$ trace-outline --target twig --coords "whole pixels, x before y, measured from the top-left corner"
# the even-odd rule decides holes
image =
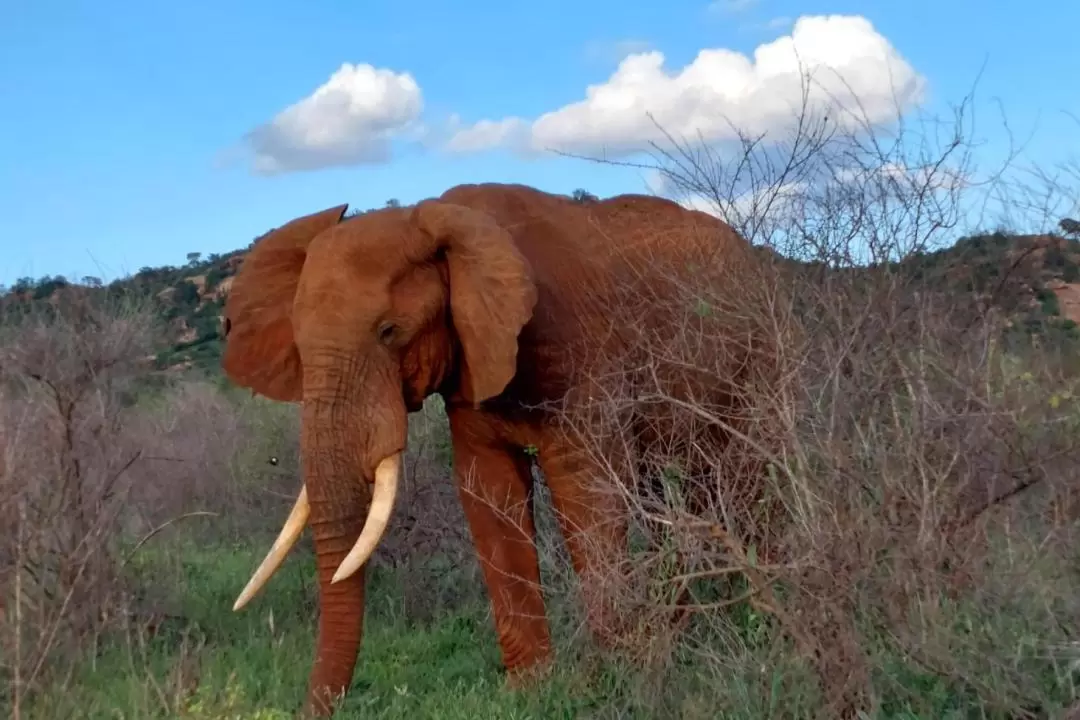
[[[179,521],[194,517],[218,517],[219,513],[207,511],[195,511],[186,513],[171,519],[154,528],[140,539],[133,547],[121,562],[119,567],[124,567],[144,544],[156,535],[169,527]]]

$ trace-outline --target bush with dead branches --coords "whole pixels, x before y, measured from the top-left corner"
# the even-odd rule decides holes
[[[296,408],[224,392],[219,384],[194,378],[161,378],[151,366],[156,340],[162,336],[152,304],[98,293],[57,295],[50,304],[14,307],[0,327],[0,527],[0,670],[15,714],[28,697],[45,686],[55,692],[110,629],[142,631],[170,615],[182,615],[172,588],[132,573],[129,563],[136,555],[176,538],[175,529],[196,523],[204,544],[273,533],[265,518],[289,505],[299,481]]]
[[[586,438],[610,485],[627,503],[638,535],[647,536],[630,565],[639,577],[621,600],[649,632],[632,640],[663,660],[687,652],[706,674],[756,676],[750,698],[717,697],[717,713],[815,698],[804,707],[824,718],[905,708],[918,714],[943,712],[920,687],[942,692],[956,705],[1003,717],[1045,717],[1080,697],[1080,563],[1074,550],[1080,535],[1080,387],[1046,345],[1002,346],[1004,318],[991,297],[959,292],[925,271],[925,256],[955,240],[966,223],[983,222],[991,198],[1022,232],[1044,232],[1060,215],[1039,211],[1076,203],[1076,188],[1058,184],[1045,193],[1020,193],[1008,167],[980,175],[974,167],[966,102],[951,120],[899,118],[889,126],[872,125],[851,108],[818,113],[806,102],[783,137],[739,135],[739,142],[715,149],[668,138],[649,166],[669,194],[721,216],[761,249],[762,266],[756,275],[731,276],[654,271],[651,284],[628,284],[618,323],[635,328],[646,309],[670,319],[641,340],[633,372],[599,377],[593,402],[563,412],[568,429]],[[646,432],[648,453],[629,467],[611,450],[613,436],[640,446]],[[678,641],[656,642],[676,609],[691,618]],[[747,336],[764,355],[742,374],[732,370],[748,357]],[[717,385],[732,387],[727,401],[715,402]],[[800,666],[817,680],[797,684]],[[750,657],[758,673],[738,665]],[[748,640],[749,615],[758,633]]]
[[[137,302],[98,303],[81,296],[68,296],[51,305],[8,315],[0,345],[0,393],[0,451],[4,452],[0,469],[0,523],[5,529],[0,545],[0,584],[3,595],[5,673],[10,673],[17,701],[22,688],[32,686],[55,653],[71,650],[69,639],[84,638],[103,622],[117,591],[114,534],[131,488],[130,468],[140,459],[140,451],[113,442],[124,422],[140,365],[153,350],[154,316],[148,307]]]

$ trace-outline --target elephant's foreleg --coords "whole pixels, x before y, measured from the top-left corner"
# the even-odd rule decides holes
[[[526,456],[515,457],[505,445],[490,435],[481,418],[466,409],[450,413],[454,453],[454,468],[460,496],[491,600],[497,635],[505,667],[512,678],[548,662],[551,656],[551,639],[541,587],[532,508],[532,479]]]

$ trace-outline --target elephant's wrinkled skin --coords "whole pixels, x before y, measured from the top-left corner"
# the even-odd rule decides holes
[[[344,205],[294,220],[257,240],[237,274],[225,310],[225,370],[232,381],[279,401],[301,401],[304,493],[269,561],[238,603],[243,604],[272,571],[302,527],[310,523],[315,539],[321,609],[317,646],[306,709],[324,716],[351,682],[361,637],[364,602],[364,560],[379,538],[393,501],[395,457],[405,449],[408,412],[419,410],[425,397],[436,392],[444,397],[452,432],[455,475],[460,485],[472,476],[471,490],[460,493],[488,589],[505,667],[512,678],[546,663],[551,652],[531,516],[530,447],[545,475],[583,588],[603,553],[618,552],[626,531],[609,495],[595,494],[587,481],[589,465],[544,412],[524,407],[585,393],[602,362],[609,369],[631,361],[629,338],[612,319],[611,309],[624,300],[628,280],[644,277],[650,293],[664,297],[667,278],[647,274],[665,263],[685,274],[719,259],[729,268],[749,261],[749,245],[717,219],[656,197],[627,195],[586,204],[519,185],[461,185],[413,207],[383,209],[343,220]],[[333,582],[335,574],[366,525],[364,542]],[[589,604],[594,628],[603,626],[601,603]],[[643,324],[666,322],[662,314],[637,318]]]

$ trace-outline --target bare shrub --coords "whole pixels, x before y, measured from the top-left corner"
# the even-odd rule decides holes
[[[117,600],[115,534],[133,481],[128,471],[140,460],[141,451],[115,441],[125,423],[141,362],[151,353],[155,318],[148,306],[137,302],[95,301],[79,295],[67,295],[51,306],[8,315],[0,341],[0,393],[0,449],[4,456],[0,469],[0,524],[6,528],[0,540],[0,582],[3,588],[3,672],[10,677],[16,709],[23,694],[39,679],[49,660],[93,639]]]
[[[613,324],[637,328],[648,312],[668,319],[642,333],[631,371],[597,376],[592,401],[563,411],[568,430],[586,439],[611,488],[624,499],[639,538],[620,603],[641,620],[629,642],[662,665],[686,653],[711,676],[759,677],[742,698],[715,695],[716,711],[760,712],[768,701],[810,705],[824,718],[905,708],[920,713],[944,712],[918,688],[931,684],[957,704],[1004,717],[1034,717],[1057,711],[1077,697],[1080,569],[1074,550],[1080,528],[1077,378],[1063,374],[1052,347],[1028,344],[1003,349],[1002,281],[970,293],[965,260],[946,266],[934,252],[983,220],[991,201],[1024,232],[1044,232],[1056,222],[1054,193],[1077,190],[1060,184],[1032,189],[1014,206],[1001,191],[1033,175],[978,174],[972,160],[968,107],[962,103],[952,120],[899,118],[888,127],[872,126],[855,113],[839,122],[803,107],[784,137],[742,136],[734,146],[710,148],[669,139],[649,169],[659,174],[668,193],[720,215],[759,246],[764,267],[753,273],[650,271],[649,283],[629,282]],[[678,643],[667,631],[673,613],[689,620]],[[792,656],[818,678],[808,686],[791,664]]]
[[[300,488],[298,441],[299,416],[295,406],[270,402],[260,398],[222,391],[221,385],[193,377],[171,385],[167,391],[144,403],[140,425],[128,429],[131,442],[145,449],[150,460],[134,470],[137,479],[130,531],[142,534],[181,515],[194,512],[212,512],[216,517],[203,525],[204,540],[247,539],[253,534],[264,535],[278,530],[266,518],[291,506]]]
[[[180,553],[161,552],[193,537],[205,545],[275,533],[278,528],[266,520],[289,506],[299,488],[296,408],[227,392],[217,383],[184,376],[156,383],[149,363],[158,333],[155,307],[143,302],[120,300],[99,294],[61,295],[53,305],[16,311],[0,330],[0,522],[6,530],[0,538],[2,668],[16,714],[28,696],[47,683],[55,692],[108,629],[123,629],[138,635],[167,615],[184,615],[178,589],[164,582],[145,585],[125,566],[137,554],[154,549],[160,559],[180,561]],[[197,522],[197,533],[183,532]]]

